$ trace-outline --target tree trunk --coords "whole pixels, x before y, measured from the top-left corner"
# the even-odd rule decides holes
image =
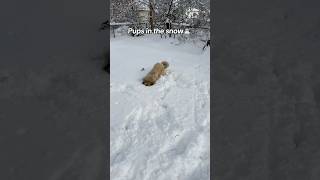
[[[171,0],[169,6],[167,14],[167,16],[168,18],[171,13],[172,6],[173,4],[173,0]]]
[[[149,0],[149,10],[150,8],[149,15],[149,21],[150,27],[153,31],[154,27],[155,21],[155,15],[154,0]]]

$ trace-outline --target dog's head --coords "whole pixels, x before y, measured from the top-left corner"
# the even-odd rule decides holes
[[[170,64],[166,61],[162,61],[161,64],[165,67],[163,68],[167,68],[169,65]]]

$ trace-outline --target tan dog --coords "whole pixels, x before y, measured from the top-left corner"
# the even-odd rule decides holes
[[[155,83],[160,77],[166,73],[166,69],[169,65],[169,63],[165,61],[160,62],[162,63],[156,63],[153,67],[151,71],[143,78],[143,84],[147,86],[151,86],[155,84]]]

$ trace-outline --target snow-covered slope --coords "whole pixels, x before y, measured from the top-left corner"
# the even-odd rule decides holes
[[[116,180],[209,180],[209,165],[210,161],[209,154],[210,146],[209,141],[210,123],[209,72],[210,56],[209,51],[202,51],[202,47],[193,43],[177,45],[175,39],[162,39],[158,36],[149,35],[141,37],[122,37],[111,40],[111,88],[110,92],[111,104],[111,132],[110,136],[111,156],[110,168],[111,174],[111,179]],[[154,86],[146,87],[141,83],[141,79],[152,67],[155,63],[166,59],[169,63],[168,74],[160,79]],[[142,67],[146,70],[141,71]]]

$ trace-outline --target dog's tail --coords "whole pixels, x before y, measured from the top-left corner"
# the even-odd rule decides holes
[[[168,68],[169,64],[167,61],[162,61],[161,64],[165,67],[163,68]]]

